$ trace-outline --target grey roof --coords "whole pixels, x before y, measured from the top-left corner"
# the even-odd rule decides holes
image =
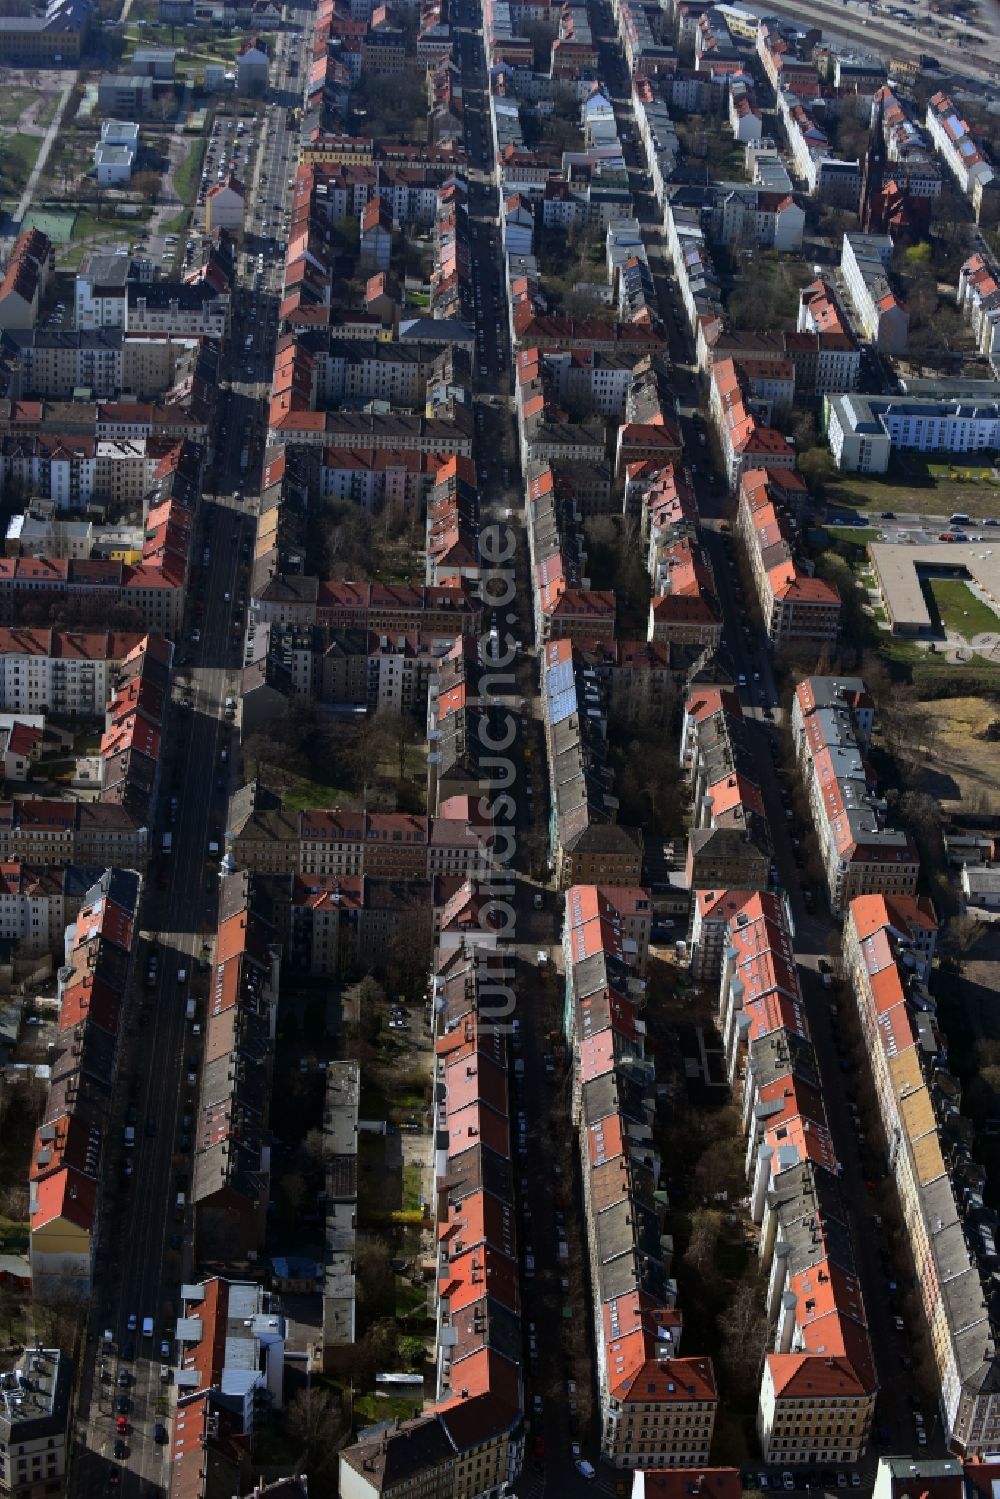
[[[447,1177],[439,1184],[447,1193],[449,1203],[454,1204],[481,1189],[504,1201],[512,1201],[513,1187],[512,1167],[510,1161],[481,1144],[470,1148],[450,1158]]]

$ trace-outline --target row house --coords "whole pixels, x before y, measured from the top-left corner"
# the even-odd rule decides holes
[[[681,206],[675,207],[668,198],[664,212],[664,231],[673,271],[677,281],[689,329],[694,337],[704,319],[724,318],[721,288],[710,254],[700,212]]]
[[[173,637],[181,627],[190,559],[190,538],[194,512],[171,496],[180,489],[187,499],[185,479],[175,471],[164,478],[144,497],[149,506],[141,558],[136,563],[92,558],[79,560],[26,557],[0,559],[0,615],[12,621],[25,601],[38,598],[104,601],[109,608],[124,606],[135,609],[147,630]]]
[[[710,1358],[681,1352],[683,1323],[674,1282],[660,1156],[653,1142],[656,1091],[655,1064],[647,1044],[643,984],[637,976],[634,946],[615,917],[616,890],[605,895],[592,885],[575,883],[566,891],[563,936],[566,982],[564,1032],[572,1060],[572,1118],[577,1131],[583,1184],[583,1213],[589,1254],[602,1458],[616,1469],[699,1468],[708,1461],[719,1400]]]
[[[33,1294],[39,1301],[69,1297],[85,1300],[92,1296],[95,1254],[101,1229],[102,1188],[112,1125],[112,1098],[117,1076],[137,939],[141,877],[133,870],[107,867],[86,893],[74,922],[65,930],[64,961],[58,972],[56,1038],[48,1052],[48,1088],[33,1142],[29,1172],[29,1253]]]
[[[632,105],[639,141],[643,150],[646,170],[650,176],[653,192],[658,204],[664,209],[668,185],[674,177],[680,153],[680,145],[663,91],[669,84],[669,79],[664,81],[632,76]]]
[[[172,644],[158,636],[146,637],[127,654],[114,681],[105,711],[105,727],[99,744],[100,770],[99,803],[124,807],[137,819],[152,825],[162,779],[162,747],[170,713]]]
[[[596,679],[605,695],[610,719],[631,725],[668,727],[673,724],[677,704],[684,701],[694,682],[711,676],[714,670],[714,655],[710,648],[695,644],[668,641],[618,640],[575,640],[574,646],[575,657],[587,675]]]
[[[711,987],[719,983],[725,958],[730,924],[742,913],[756,908],[754,903],[761,892],[753,889],[740,889],[720,885],[711,889],[699,888],[693,891],[691,922],[688,935],[689,961],[692,974],[702,986]],[[768,890],[765,897],[784,922],[790,936],[794,937],[794,925],[788,893],[778,890]]]
[[[728,1070],[747,1143],[745,1163],[752,1221],[758,1226],[761,1267],[767,1277],[766,1308],[770,1345],[765,1353],[757,1411],[757,1430],[764,1461],[787,1466],[856,1462],[865,1451],[871,1431],[878,1385],[846,1201],[840,1189],[841,1166],[834,1149],[782,901],[770,892],[757,892],[738,904],[728,917],[719,992],[719,1020]]]
[[[399,1494],[461,1494],[469,1499],[501,1499],[522,1470],[524,1448],[523,1326],[516,1221],[515,1171],[507,1026],[492,1019],[494,994],[505,987],[503,961],[454,931],[446,912],[435,957],[431,988],[435,1029],[435,1126],[433,1164],[436,1272],[435,1297],[434,1397],[420,1415],[345,1447],[340,1454],[339,1491],[346,1499],[380,1499]]]
[[[800,507],[806,489],[797,471],[771,473],[765,468],[744,470],[740,476],[737,527],[750,567],[767,637],[776,649],[816,648],[835,643],[839,629],[841,601],[836,587],[815,576],[799,548],[799,530],[795,512]]]
[[[861,162],[834,158],[827,134],[818,122],[807,101],[796,90],[784,87],[777,93],[777,108],[785,133],[795,173],[812,196],[831,205],[856,209],[861,186]]]
[[[0,803],[0,862],[21,861],[31,864],[143,868],[149,853],[149,830],[146,820],[126,806],[102,801],[51,801],[43,798],[29,797]]]
[[[249,733],[283,713],[294,700],[378,713],[422,715],[429,687],[436,676],[441,659],[455,641],[454,631],[437,636],[410,632],[374,632],[318,626],[250,622],[247,628],[241,688],[241,714],[244,731]]]
[[[796,57],[782,27],[773,20],[761,22],[757,29],[756,46],[757,56],[776,96],[780,96],[783,91],[791,92],[800,99],[815,100],[820,96],[820,83],[816,66],[812,61]]]
[[[870,740],[873,714],[871,700],[860,678],[810,677],[798,681],[793,699],[791,722],[797,759],[808,797],[832,911],[842,917],[852,899],[863,894],[914,895],[919,874],[919,857],[910,835],[888,825],[886,803],[876,794],[874,776],[865,754]]]
[[[287,812],[261,798],[252,784],[233,794],[225,844],[236,865],[251,872],[333,876],[429,879],[436,875],[465,876],[490,867],[489,845],[483,830],[465,819],[404,814],[343,811],[339,809]]]
[[[1000,1424],[995,1284],[988,1268],[995,1254],[996,1215],[984,1208],[985,1171],[971,1158],[967,1134],[959,1128],[959,1085],[947,1071],[945,1046],[927,984],[937,923],[929,904],[904,897],[870,895],[851,900],[844,921],[843,965],[854,995],[903,1224],[915,1268],[921,1312],[925,1323],[945,1441],[962,1459],[981,1459],[996,1448]]]
[[[35,325],[50,277],[55,269],[55,251],[53,243],[40,229],[25,229],[17,237],[11,249],[0,285],[0,329],[27,329]]]
[[[323,498],[348,500],[371,513],[386,507],[398,511],[416,510],[425,502],[439,468],[448,461],[447,456],[431,453],[377,451],[364,453],[343,449],[325,448],[320,458],[319,491]]]
[[[471,458],[453,456],[442,465],[437,474],[434,485],[428,497],[425,528],[425,581],[430,587],[459,580],[476,581],[480,576],[478,488],[475,464]]]

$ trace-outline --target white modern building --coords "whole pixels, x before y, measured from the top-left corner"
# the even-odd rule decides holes
[[[973,399],[845,394],[827,397],[826,415],[828,443],[838,467],[845,472],[885,473],[893,448],[960,455],[989,452],[1000,447],[1000,401]]]
[[[845,235],[842,248],[841,270],[856,318],[858,334],[882,352],[898,355],[903,353],[907,344],[909,316],[893,292],[889,279],[893,248],[892,238],[888,235],[852,233]]]

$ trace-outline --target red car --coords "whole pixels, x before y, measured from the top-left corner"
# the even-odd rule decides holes
[[[123,1435],[127,1433],[128,1427],[127,1418],[123,1415],[119,1415],[116,1419],[116,1430],[118,1434]]]

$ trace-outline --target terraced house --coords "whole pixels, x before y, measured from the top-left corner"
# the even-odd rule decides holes
[[[947,1051],[927,982],[937,928],[932,909],[911,897],[869,896],[852,900],[844,924],[843,962],[854,996],[904,1226],[916,1272],[921,1307],[933,1359],[945,1440],[963,1458],[978,1458],[995,1451],[1000,1437],[1000,1361],[996,1342],[997,1288],[987,1267],[995,1253],[995,1217],[982,1206],[986,1172],[972,1157],[959,1120],[960,1086],[947,1069]]]
[[[682,1320],[672,1268],[660,1179],[662,1164],[651,1134],[655,1108],[655,1064],[647,1048],[641,982],[637,982],[638,952],[614,906],[617,892],[577,884],[566,892],[563,934],[566,978],[564,1029],[573,1064],[573,1120],[578,1133],[592,1294],[603,1459],[620,1469],[702,1467],[708,1460],[718,1403],[712,1359],[681,1353]]]
[[[805,1013],[783,901],[773,892],[757,892],[738,902],[728,918],[720,984],[719,1016],[730,1079],[747,1139],[746,1165],[752,1222],[759,1225],[759,1255],[768,1280],[766,1302],[770,1346],[765,1356],[757,1412],[757,1428],[765,1461],[787,1465],[854,1462],[864,1452],[871,1428],[878,1387],[845,1199]]]
[[[919,872],[918,854],[909,834],[888,826],[886,803],[877,796],[873,773],[865,757],[875,717],[872,704],[861,678],[810,677],[799,681],[794,694],[791,720],[797,759],[808,795],[832,910],[841,915],[855,896],[864,894],[913,895]]]

